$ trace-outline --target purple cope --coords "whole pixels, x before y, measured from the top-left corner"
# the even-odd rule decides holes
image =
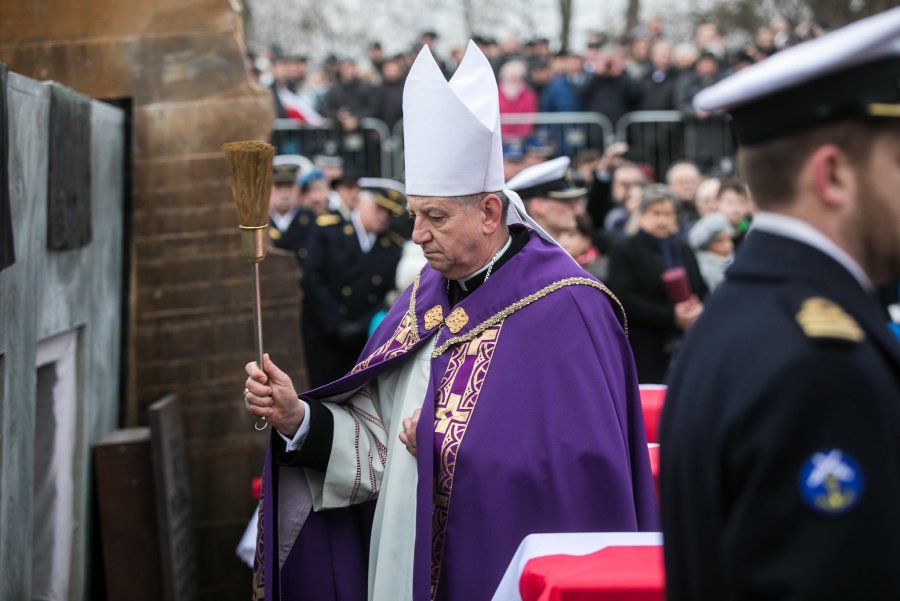
[[[436,336],[430,378],[417,431],[417,441],[434,440],[434,453],[420,442],[418,457],[417,509],[413,596],[415,600],[469,601],[490,599],[519,543],[530,533],[595,531],[621,532],[658,530],[658,513],[648,456],[636,372],[628,340],[616,314],[623,311],[614,296],[561,250],[531,231],[528,243],[485,282],[455,306],[449,306],[446,278],[426,265],[414,284],[398,299],[361,354],[360,362],[349,375],[303,395],[321,399],[352,391],[410,358],[432,336]],[[253,599],[292,601],[360,601],[366,598],[369,537],[374,503],[310,513],[281,570],[276,570],[278,547],[291,541],[277,541],[278,469],[273,469],[271,446],[266,457]]]

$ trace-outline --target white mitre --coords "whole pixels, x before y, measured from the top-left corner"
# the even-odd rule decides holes
[[[504,186],[498,88],[490,62],[471,40],[465,55],[451,80],[447,81],[434,59],[427,45],[423,47],[411,68],[404,87],[403,100],[405,170],[406,194],[417,196],[460,196],[502,190]]]
[[[522,223],[537,231],[546,240],[556,243],[527,213],[519,196],[513,190],[506,190],[503,168],[498,85],[490,62],[471,39],[465,54],[451,80],[447,81],[426,44],[419,53],[406,79],[403,96],[403,116],[406,194],[410,196],[459,196],[504,190],[510,201],[508,224]]]

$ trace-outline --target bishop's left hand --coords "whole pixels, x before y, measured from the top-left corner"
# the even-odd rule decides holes
[[[411,455],[416,456],[416,430],[421,410],[417,409],[413,412],[412,416],[403,420],[403,430],[399,433],[399,438]]]

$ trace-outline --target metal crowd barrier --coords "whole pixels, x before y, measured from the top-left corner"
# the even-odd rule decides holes
[[[290,119],[276,119],[273,126],[271,142],[276,148],[278,154],[300,154],[311,158],[318,154],[335,154],[344,158],[344,171],[359,175],[393,177],[393,164],[389,130],[383,121],[372,118],[362,118],[359,123],[359,128],[352,131],[344,131],[331,119],[322,126],[312,126]]]
[[[616,139],[629,144],[629,159],[650,165],[660,180],[664,177],[669,165],[680,160],[688,160],[696,163],[702,172],[728,175],[733,173],[736,142],[729,118],[724,115],[713,115],[702,119],[676,111],[641,111],[626,114],[617,122]]]
[[[562,112],[560,113],[518,113],[501,115],[501,126],[532,125],[533,129],[526,134],[525,138],[537,138],[548,142],[554,147],[555,153],[572,156],[585,149],[594,149],[601,152],[614,141],[614,128],[610,120],[604,114],[589,112]]]
[[[540,139],[554,148],[556,154],[574,156],[583,149],[593,149],[601,152],[614,141],[622,141],[629,144],[628,158],[651,166],[659,179],[663,178],[669,165],[678,160],[688,160],[697,163],[703,173],[731,174],[734,169],[735,138],[728,117],[716,115],[701,119],[675,111],[644,111],[625,114],[614,127],[608,118],[596,112],[503,114],[500,123],[505,126],[530,125],[525,137]],[[314,127],[288,119],[276,119],[271,140],[281,154],[302,154],[310,157],[324,152],[343,156],[347,170],[360,175],[376,175],[398,179],[403,179],[403,124],[400,120],[391,131],[379,119],[363,118],[357,131],[345,132],[329,123],[322,127]]]

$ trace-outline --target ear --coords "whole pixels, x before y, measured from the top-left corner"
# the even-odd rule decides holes
[[[858,187],[858,172],[854,164],[842,149],[834,145],[830,144],[819,147],[810,157],[807,162],[807,175],[811,180],[812,187],[820,203],[829,209],[843,211],[855,204]]]
[[[487,235],[492,235],[502,224],[502,200],[495,194],[487,194],[482,201],[482,216],[483,232]]]

